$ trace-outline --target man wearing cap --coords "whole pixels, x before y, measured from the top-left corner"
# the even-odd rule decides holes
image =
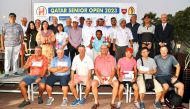
[[[81,44],[82,40],[82,29],[78,27],[78,22],[79,22],[77,18],[74,18],[73,21],[73,27],[70,29],[68,34],[69,38],[69,49],[71,61],[72,62],[75,55],[75,54],[79,54],[78,53],[77,47]]]
[[[113,49],[116,53],[116,61],[117,61],[121,58],[125,56],[125,52],[126,48],[131,47],[133,47],[133,37],[132,33],[130,29],[126,27],[126,21],[123,17],[121,20],[120,18],[120,26],[115,33],[113,39]]]
[[[139,38],[137,32],[140,25],[141,24],[137,23],[137,15],[135,14],[133,14],[130,19],[130,22],[126,24],[126,27],[130,28],[133,36],[133,45],[134,53],[133,54],[135,58],[137,53],[138,52],[139,46]]]
[[[91,109],[97,109],[99,107],[98,94],[98,87],[101,85],[111,85],[113,87],[112,94],[112,99],[110,104],[111,108],[112,109],[116,109],[115,102],[116,97],[118,92],[118,86],[119,84],[117,78],[115,76],[115,72],[116,62],[114,57],[108,54],[108,50],[109,50],[107,46],[108,45],[102,45],[101,48],[101,55],[97,56],[95,60],[95,72],[96,76],[94,76],[94,80],[92,82],[92,92],[94,96],[95,102]]]
[[[117,72],[119,80],[120,86],[119,84],[119,89],[118,93],[119,101],[117,105],[117,108],[120,108],[121,107],[123,92],[124,88],[126,85],[126,83],[129,83],[134,90],[134,104],[137,109],[140,109],[140,106],[138,101],[139,97],[139,91],[138,86],[136,82],[137,76],[137,71],[136,67],[137,63],[135,59],[133,57],[133,48],[127,48],[125,53],[125,57],[119,59],[117,66]],[[130,80],[126,80],[125,81],[126,77],[130,78]]]
[[[18,67],[17,62],[18,64],[18,56],[20,51],[21,45],[22,42],[23,44],[23,31],[21,25],[16,23],[15,21],[16,19],[16,14],[14,13],[10,13],[9,16],[9,23],[5,23],[2,28],[2,32],[1,43],[2,50],[6,51],[5,52],[5,63],[4,67],[5,71],[5,75],[4,78],[8,78],[9,74],[10,66],[13,65],[13,73],[16,75],[18,75],[17,71]]]

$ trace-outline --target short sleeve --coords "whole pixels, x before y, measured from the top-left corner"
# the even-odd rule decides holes
[[[68,67],[71,67],[71,60],[68,56],[67,62],[68,60]]]
[[[142,26],[139,26],[137,33],[138,34],[142,34]]]
[[[137,69],[140,69],[140,66],[142,66],[141,61],[141,59],[138,59],[137,62]]]
[[[154,69],[158,68],[157,67],[156,63],[154,59],[153,58],[151,64],[152,62],[152,68]]]
[[[173,55],[172,58],[172,65],[175,66],[178,64],[179,64],[179,63]]]
[[[134,39],[133,38],[133,36],[131,31],[128,27],[127,29],[128,33],[127,31],[129,38],[130,36],[130,40]]]
[[[88,58],[89,62],[88,63],[88,69],[94,69],[94,65],[92,59],[90,58]]]
[[[5,36],[6,29],[6,25],[4,24],[2,27],[2,35]]]
[[[77,62],[76,55],[73,60],[71,70],[76,71],[77,66]]]
[[[51,62],[51,66],[52,68],[56,67],[56,59],[54,58]]]

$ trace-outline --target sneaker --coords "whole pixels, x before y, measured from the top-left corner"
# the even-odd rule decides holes
[[[121,107],[121,102],[118,102],[116,106],[117,108],[118,109],[122,108]]]
[[[21,75],[17,72],[13,73],[14,76],[19,76]]]
[[[43,104],[43,100],[41,96],[38,96],[38,104]]]
[[[80,100],[79,99],[75,99],[71,104],[71,106],[75,106],[79,104]]]
[[[144,102],[140,102],[140,109],[145,109],[145,105]]]
[[[153,103],[155,104],[153,104],[156,109],[160,109],[161,107],[161,105],[159,101],[155,102]]]
[[[30,104],[30,101],[29,100],[25,100],[17,107],[21,108],[25,107],[25,106]]]
[[[48,97],[46,104],[47,105],[51,105],[54,100],[54,98],[52,97]]]
[[[7,79],[9,76],[9,74],[5,74],[4,77],[4,79]]]
[[[166,107],[166,106],[165,102],[161,102],[161,106]]]
[[[81,105],[85,104],[86,100],[86,98],[82,98],[79,102],[80,106]]]
[[[67,99],[63,99],[61,106],[67,106],[68,100]]]
[[[134,104],[134,105],[136,109],[140,109],[140,105],[139,102],[135,101]]]

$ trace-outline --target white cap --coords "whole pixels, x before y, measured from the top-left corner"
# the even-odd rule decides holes
[[[72,22],[78,22],[80,21],[76,18],[74,18],[73,17]]]

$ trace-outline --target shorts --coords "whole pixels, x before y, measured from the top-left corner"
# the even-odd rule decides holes
[[[39,76],[35,76],[27,75],[23,78],[22,82],[23,81],[28,85],[30,85],[34,82],[39,78]],[[46,77],[43,77],[40,82],[41,83],[46,83]]]
[[[99,78],[96,76],[95,75],[93,80],[97,80],[99,84],[100,87],[101,84]],[[112,83],[115,79],[116,80],[118,79],[114,76],[112,80]],[[107,77],[107,79],[108,81],[110,77]],[[106,85],[106,84],[105,83],[105,85]]]
[[[119,83],[119,84],[123,84],[125,88],[126,84],[129,84],[130,87],[133,87],[134,84],[138,84],[136,82],[124,81],[120,82]]]
[[[159,83],[160,81],[160,84],[164,85],[162,84],[167,84],[171,87],[174,87],[174,84],[171,83],[171,76],[169,75],[165,75],[167,76],[157,76],[156,79]],[[179,82],[178,79],[175,83]]]
[[[74,80],[75,84],[82,83],[83,85],[87,85],[86,84],[88,80],[88,76],[80,76],[77,74],[74,75]]]
[[[55,74],[51,74],[47,77],[46,84],[47,84],[52,87],[53,87],[56,82],[60,82],[60,85],[63,86],[68,86],[68,82],[70,81],[70,75],[58,76],[53,75]]]
[[[137,84],[139,88],[139,93],[142,94],[140,93],[145,93],[146,91],[145,83],[143,77],[144,76],[138,76],[137,80]],[[153,89],[155,92],[156,93],[162,92],[163,90],[161,85],[155,78],[153,79],[154,83],[154,89]]]

